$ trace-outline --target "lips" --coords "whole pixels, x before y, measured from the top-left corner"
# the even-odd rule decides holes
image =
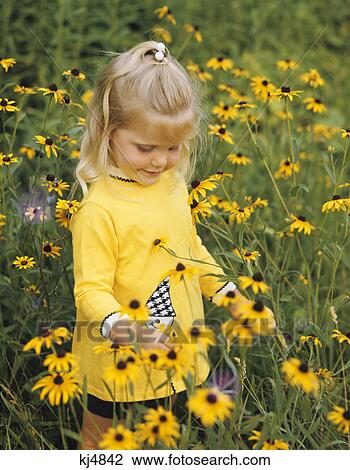
[[[155,175],[160,173],[162,172],[154,172],[146,170],[143,170],[150,174],[154,174]]]

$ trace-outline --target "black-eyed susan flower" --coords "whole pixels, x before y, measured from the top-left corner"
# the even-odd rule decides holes
[[[236,337],[238,340],[238,344],[242,346],[251,346],[253,342],[254,336],[259,333],[254,329],[254,324],[249,319],[245,319],[241,321],[239,311],[236,311],[234,318],[229,320],[225,322],[221,325],[221,329],[223,333],[229,342],[233,342]]]
[[[167,247],[169,241],[168,237],[164,236],[165,237],[158,238],[153,241],[152,246],[152,253],[156,253],[163,247]]]
[[[276,88],[276,86],[272,83],[264,76],[255,76],[250,79],[250,84],[252,89],[254,93],[259,99],[266,100],[271,97],[271,93],[275,92]]]
[[[259,197],[254,201],[252,201],[252,196],[245,196],[244,198],[249,204],[249,208],[252,212],[255,211],[256,208],[262,207],[266,207],[268,206],[268,202],[266,199],[262,199]]]
[[[16,260],[12,263],[15,267],[21,270],[22,269],[26,270],[27,269],[33,268],[36,263],[36,261],[34,261],[34,257],[22,256],[16,256]]]
[[[11,164],[17,163],[18,161],[17,157],[14,157],[12,153],[6,155],[1,152],[0,153],[0,166],[6,165],[8,166]]]
[[[152,28],[153,33],[157,36],[164,42],[168,44],[170,44],[172,41],[172,37],[170,32],[163,28],[159,26],[156,26]]]
[[[316,88],[325,84],[325,80],[320,76],[319,72],[315,69],[310,69],[309,72],[305,73],[300,76],[300,78],[312,88]]]
[[[206,198],[204,201],[198,202],[194,200],[191,204],[190,206],[191,208],[191,212],[193,223],[198,222],[199,224],[200,220],[199,216],[206,217],[210,217],[212,214],[211,206],[208,200]]]
[[[240,296],[234,291],[236,290],[229,290],[224,294],[220,294],[220,292],[214,296],[213,295],[213,299],[215,296],[215,303],[219,306],[227,308],[229,308],[234,305],[238,304],[240,301]]]
[[[254,274],[252,275],[254,276],[239,276],[240,286],[243,290],[245,290],[249,287],[251,287],[254,293],[254,294],[258,294],[259,292],[264,293],[271,288],[264,282],[262,273],[258,272]]]
[[[81,81],[86,79],[86,78],[85,74],[81,72],[78,68],[74,68],[65,71],[61,74],[69,79],[77,79]]]
[[[263,441],[263,442],[260,448],[262,450],[286,450],[290,449],[288,443],[284,441],[279,439],[275,439],[273,440],[269,438],[268,438]],[[253,430],[252,432],[252,436],[248,437],[248,440],[254,441],[258,441],[261,439],[262,433],[261,431]],[[253,450],[258,448],[258,444],[256,442],[253,446]]]
[[[7,112],[21,111],[20,110],[20,109],[13,104],[15,104],[15,100],[10,100],[6,98],[1,98],[0,96],[0,111]]]
[[[120,345],[116,342],[112,341],[107,341],[92,348],[94,352],[94,353],[99,354],[101,353],[106,354],[114,354],[121,351],[131,352],[133,349],[133,347],[129,345]]]
[[[248,261],[246,262],[254,261],[261,255],[258,251],[254,250],[255,251],[251,251],[245,248],[241,249],[241,251],[236,248],[231,251],[243,260]]]
[[[235,108],[240,109],[247,109],[251,108],[252,109],[257,107],[257,105],[248,102],[244,100],[240,100],[237,104],[234,105]]]
[[[209,135],[214,135],[219,138],[220,141],[224,141],[230,144],[234,143],[231,132],[226,129],[226,125],[224,124],[217,124],[215,125],[209,125],[210,131],[209,130]]]
[[[115,428],[113,427],[108,428],[106,432],[102,434],[102,440],[98,444],[100,449],[111,450],[130,450],[139,449],[139,444],[136,438],[135,433],[128,429],[122,424],[118,424]]]
[[[49,403],[52,405],[58,406],[62,401],[64,404],[68,403],[69,399],[76,397],[83,392],[75,375],[75,370],[69,372],[55,373],[57,372],[50,373],[41,379],[32,387],[32,391],[42,388],[40,395],[40,399],[43,400],[47,394],[48,395]]]
[[[16,85],[13,90],[15,93],[31,95],[36,94],[36,90],[30,87],[22,86],[24,85]]]
[[[316,346],[320,346],[321,348],[322,344],[321,341],[314,335],[302,335],[300,338],[300,343],[304,345],[306,343],[310,341],[311,342]]]
[[[27,156],[29,160],[31,160],[35,157],[36,151],[34,148],[27,146],[22,146],[21,148],[20,146],[19,152]]]
[[[275,331],[276,324],[273,312],[269,308],[265,306],[261,300],[253,301],[245,302],[240,308],[240,318],[243,320],[248,319],[254,327],[254,330],[260,335],[267,335]]]
[[[59,209],[67,211],[70,214],[74,214],[77,210],[80,204],[80,202],[75,200],[66,200],[58,198],[58,200],[56,204],[56,209]]]
[[[176,376],[186,376],[189,372],[193,374],[193,365],[187,351],[180,345],[175,345],[167,351],[161,350],[160,352],[159,365],[164,367],[168,369],[174,369]]]
[[[206,71],[197,64],[196,64],[191,61],[190,60],[186,67],[186,69],[190,72],[194,73],[199,79],[199,80],[203,82],[207,82],[208,80],[212,80],[213,78],[212,74]]]
[[[231,205],[229,220],[230,224],[234,221],[235,221],[239,224],[245,223],[244,222],[248,219],[249,219],[252,213],[252,212],[249,207],[249,206],[242,207],[235,201],[233,201]]]
[[[212,108],[212,113],[217,116],[224,121],[226,121],[229,119],[235,119],[237,116],[237,111],[234,107],[224,103],[223,101],[219,101],[219,105],[214,106],[213,110]]]
[[[16,63],[16,59],[14,58],[8,58],[0,57],[0,66],[6,71],[4,72],[8,72],[9,68],[13,67]]]
[[[342,134],[342,138],[349,138],[350,136],[350,128],[346,128],[348,129],[340,129],[340,131]]]
[[[204,426],[213,426],[217,420],[223,421],[230,416],[235,407],[235,403],[228,395],[223,393],[216,387],[206,388],[197,390],[189,399],[186,404],[190,412],[191,412],[196,416],[200,418]]]
[[[59,89],[56,84],[51,84],[47,87],[37,87],[37,91],[42,91],[44,96],[49,95],[54,97],[55,103],[61,102],[63,97],[63,94],[68,92],[67,91],[63,89]]]
[[[60,256],[60,251],[62,248],[58,246],[56,246],[51,242],[45,241],[42,246],[42,254],[46,256],[47,257],[51,257],[55,259],[55,258]]]
[[[185,32],[193,33],[195,40],[200,43],[203,41],[203,38],[199,28],[197,25],[188,24],[184,25]]]
[[[318,98],[308,97],[310,98],[305,98],[302,103],[306,103],[306,109],[309,110],[310,110],[315,113],[322,113],[326,111],[327,109],[324,103]]]
[[[48,355],[45,359],[43,363],[44,366],[48,366],[49,371],[63,372],[67,372],[71,369],[75,368],[77,366],[77,362],[74,354],[66,351],[62,348],[58,347],[55,352]]]
[[[347,342],[350,346],[350,332],[346,333],[342,333],[340,330],[336,329],[334,329],[332,333],[331,337],[338,340],[339,343]]]
[[[236,152],[238,153],[230,153],[227,157],[228,160],[232,163],[238,165],[246,165],[252,163],[251,159],[249,156],[245,155],[240,152]]]
[[[224,211],[230,211],[231,207],[231,205],[230,201],[224,199],[217,196],[217,195],[211,194],[213,195],[209,195],[207,199],[211,205],[211,206],[218,207],[218,208],[223,210]]]
[[[232,69],[234,62],[230,59],[221,56],[217,57],[214,57],[208,60],[206,64],[207,67],[215,70],[219,70],[220,69],[226,71]]]
[[[332,200],[328,201],[322,205],[322,212],[326,212],[333,211],[331,212],[340,211],[346,211],[349,207],[350,209],[350,198],[342,198],[341,196],[337,195],[333,195]]]
[[[147,320],[150,314],[150,310],[147,306],[143,307],[137,299],[134,299],[130,301],[128,305],[122,306],[120,310],[123,314],[127,314],[131,320]]]
[[[301,90],[293,90],[288,86],[281,86],[283,87],[277,89],[275,92],[271,92],[271,96],[275,96],[280,100],[283,98],[287,99],[288,98],[291,102],[295,96],[300,97],[299,93],[303,93],[303,91]]]
[[[66,106],[75,106],[81,108],[79,109],[83,109],[83,107],[78,103],[74,103],[71,99],[69,95],[65,95],[67,96],[61,96],[63,97],[59,98],[58,103],[59,104]]]
[[[161,405],[156,409],[149,409],[149,412],[144,417],[146,422],[136,424],[136,430],[135,432],[137,439],[144,442],[147,441],[150,445],[154,447],[157,440],[161,440],[167,447],[175,447],[176,445],[175,439],[180,438],[180,426],[176,418],[171,411],[165,410]]]
[[[334,382],[333,379],[333,374],[329,369],[325,368],[319,368],[319,369],[315,371],[315,374],[322,380],[325,385],[330,385]]]
[[[224,172],[223,170],[218,170],[215,174],[209,175],[208,180],[216,180],[220,181],[223,180],[224,177],[231,177],[231,179],[234,175],[231,173]]]
[[[143,364],[152,368],[166,368],[161,365],[161,360],[160,362],[161,355],[159,349],[156,348],[152,349],[148,349],[140,348],[139,355],[141,360]]]
[[[176,268],[174,269],[169,270],[165,275],[170,277],[170,281],[176,283],[178,283],[184,280],[188,279],[188,280],[195,276],[199,273],[199,271],[196,267],[187,265],[187,266],[180,262],[176,264]]]
[[[313,371],[308,365],[297,358],[291,358],[283,362],[281,369],[281,371],[285,373],[286,378],[290,384],[296,387],[300,387],[307,393],[312,393],[315,395],[317,395],[319,388],[319,379]]]
[[[187,337],[189,338],[190,344],[196,346],[198,343],[206,347],[208,346],[212,346],[216,344],[216,340],[215,333],[212,329],[203,325],[198,325],[194,324],[187,329],[186,332]]]
[[[58,327],[52,329],[48,327],[43,327],[40,335],[31,339],[23,346],[22,350],[25,352],[31,349],[34,349],[36,354],[39,355],[42,347],[46,347],[48,349],[52,348],[53,343],[60,345],[64,342],[70,340],[71,334],[67,328],[63,327]]]
[[[300,170],[300,165],[298,162],[294,163],[288,157],[288,159],[281,161],[278,168],[274,174],[275,178],[278,179],[286,179],[292,176],[294,172],[295,173],[298,173]]]
[[[48,174],[43,180],[42,186],[46,187],[49,193],[50,192],[55,191],[58,195],[62,197],[63,193],[61,192],[64,190],[68,190],[70,186],[67,182],[65,182],[61,179],[56,178],[53,174]]]
[[[116,359],[113,365],[107,367],[103,374],[103,378],[107,381],[115,382],[122,386],[126,386],[130,383],[134,383],[138,376],[138,366],[136,362],[128,361],[123,357]]]
[[[48,158],[52,157],[51,156],[51,151],[57,159],[58,156],[57,151],[58,149],[62,150],[62,148],[56,145],[51,137],[46,137],[39,135],[35,135],[34,137],[35,141],[41,145],[45,145],[45,152]]]
[[[241,67],[235,67],[232,71],[233,76],[237,78],[241,77],[248,78],[249,78],[250,74],[248,70]]]
[[[176,21],[173,15],[173,13],[171,9],[167,6],[162,6],[164,7],[158,8],[154,11],[157,15],[158,13],[158,18],[161,19],[164,17],[166,17],[168,21],[174,25],[176,25]]]
[[[200,195],[205,198],[207,194],[207,191],[210,191],[217,188],[218,182],[219,181],[212,180],[208,178],[202,181],[198,180],[191,181],[191,185],[192,189],[189,195],[188,200],[188,204],[192,204],[192,203],[195,199],[198,203],[200,199],[199,195]]]
[[[350,430],[350,409],[346,409],[342,407],[335,405],[333,407],[333,411],[329,412],[327,416],[328,420],[330,421],[337,426],[337,431],[345,434],[349,434]]]
[[[297,62],[294,61],[289,59],[282,59],[284,60],[280,60],[276,61],[276,63],[278,68],[285,71],[289,69],[295,69],[297,66]]]
[[[86,126],[86,118],[82,117],[79,117],[78,121],[78,125],[81,126]]]
[[[290,226],[290,231],[293,232],[294,230],[298,230],[298,232],[299,232],[303,231],[306,235],[310,235],[312,230],[315,230],[315,227],[308,221],[307,221],[305,217],[301,215],[297,217],[292,214],[291,213],[291,217],[293,221]]]
[[[29,293],[32,294],[39,294],[41,292],[37,285],[35,284],[31,284],[25,287],[24,286],[24,291]]]

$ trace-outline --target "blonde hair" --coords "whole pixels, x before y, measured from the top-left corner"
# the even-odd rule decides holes
[[[184,142],[179,158],[175,166],[168,171],[173,171],[175,176],[182,176],[188,185],[193,176],[198,158],[206,143],[207,132],[203,128],[202,123],[208,124],[208,118],[202,106],[202,89],[198,79],[192,78],[176,59],[170,56],[169,50],[165,47],[165,57],[161,62],[155,59],[154,54],[157,42],[152,40],[140,43],[124,53],[116,53],[114,58],[105,66],[95,86],[89,103],[85,130],[81,140],[80,159],[74,174],[76,180],[73,187],[80,185],[85,196],[88,191],[87,183],[92,183],[107,174],[111,161],[110,133],[119,127],[133,128],[140,124],[144,126],[146,123],[157,128],[164,138]]]

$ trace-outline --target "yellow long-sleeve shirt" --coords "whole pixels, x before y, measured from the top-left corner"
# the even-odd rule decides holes
[[[189,262],[177,258],[161,248],[156,253],[152,249],[156,239],[168,239],[166,246],[179,256],[217,264],[205,247],[197,233],[188,202],[188,191],[184,180],[180,181],[174,189],[171,184],[174,180],[171,171],[163,173],[153,185],[144,186],[133,180],[123,178],[121,170],[117,169],[108,175],[91,184],[88,193],[82,200],[77,212],[72,217],[69,228],[72,234],[74,277],[74,292],[76,308],[76,324],[73,336],[72,352],[77,355],[81,381],[86,377],[88,393],[108,402],[113,400],[102,379],[105,368],[113,364],[113,354],[95,354],[93,347],[107,341],[103,334],[103,327],[112,312],[118,312],[122,305],[127,307],[132,299],[137,299],[143,306],[147,305],[152,313],[151,319],[166,325],[176,323],[183,333],[196,321],[204,322],[204,312],[202,294],[209,300],[216,302],[220,296],[236,287],[231,281],[226,282],[214,276],[203,276],[209,274],[226,275],[220,267],[207,264]],[[138,401],[164,397],[187,388],[181,377],[172,379],[172,384],[167,383],[166,370],[153,369],[149,378],[141,367],[132,397],[127,394],[124,386],[113,387],[111,383],[107,384],[114,393],[114,401]],[[175,268],[178,262],[197,267],[201,273],[185,282],[173,283],[165,273]],[[207,377],[210,369],[205,348],[201,347],[203,354],[197,355],[196,385],[203,383]],[[152,391],[162,384],[155,396]]]

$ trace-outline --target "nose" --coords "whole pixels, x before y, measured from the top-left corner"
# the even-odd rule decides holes
[[[167,157],[164,152],[161,153],[153,155],[151,161],[151,165],[158,168],[164,168],[167,164]]]

